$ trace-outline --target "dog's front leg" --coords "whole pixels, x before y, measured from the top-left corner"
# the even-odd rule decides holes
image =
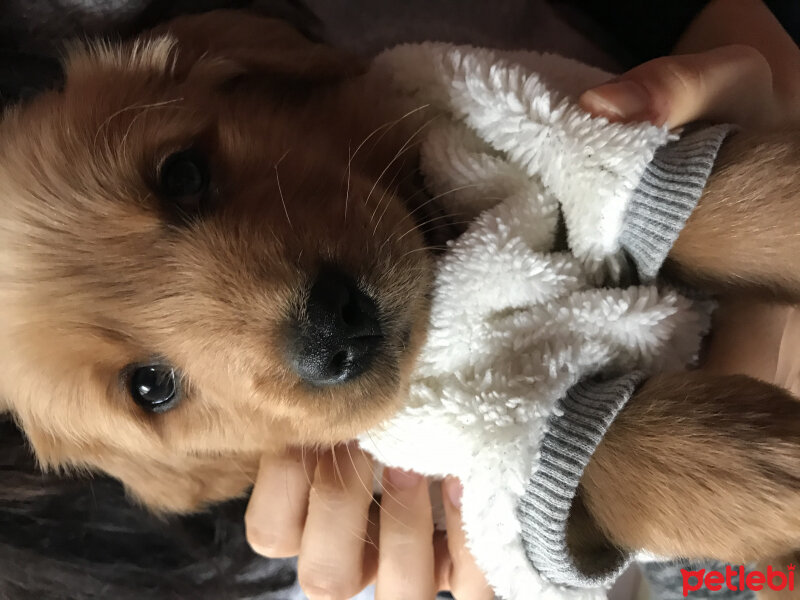
[[[684,281],[715,292],[749,290],[769,293],[783,299],[800,301],[800,270],[797,263],[800,252],[800,132],[791,130],[766,133],[741,132],[732,135],[723,144],[703,195],[673,247],[665,268]]]
[[[715,376],[700,372],[656,376],[641,387],[614,422],[583,475],[580,500],[570,538],[578,544],[589,539],[591,527],[597,526],[614,545],[630,550],[647,550],[657,555],[715,559],[738,564],[779,556],[800,547],[800,402],[783,389],[743,375]]]

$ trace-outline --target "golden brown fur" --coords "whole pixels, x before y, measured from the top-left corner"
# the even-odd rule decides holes
[[[134,43],[73,49],[68,58],[66,86],[6,115],[0,127],[0,243],[0,398],[20,422],[44,466],[101,469],[119,478],[136,497],[156,510],[185,511],[243,492],[252,480],[259,453],[291,444],[325,445],[349,438],[396,410],[425,325],[432,264],[410,214],[413,133],[418,124],[367,85],[353,59],[307,41],[280,23],[224,12],[180,19]],[[751,379],[716,377],[701,372],[660,376],[644,386],[618,418],[586,472],[573,535],[587,538],[597,528],[619,546],[739,561],[773,556],[794,549],[800,534],[800,407],[788,393]],[[740,133],[725,145],[718,170],[671,257],[673,270],[691,283],[800,298],[798,215],[798,145],[793,133],[749,138]],[[322,262],[335,262],[355,275],[389,317],[388,350],[365,377],[335,388],[313,389],[303,384],[287,365],[280,346],[288,314],[302,303],[311,277]],[[199,147],[211,158],[214,199],[210,213],[186,219],[160,200],[151,183],[164,156],[187,146]],[[162,415],[146,414],[130,400],[122,380],[126,367],[154,356],[167,358],[181,370],[184,397],[179,407]]]
[[[660,555],[718,559],[738,564],[784,555],[800,548],[800,401],[786,390],[744,375],[720,375],[716,364],[695,372],[662,375],[647,382],[628,403],[600,446],[582,479],[582,500],[592,518],[589,523],[579,510],[573,533],[574,539],[602,540],[604,536],[622,548],[648,550]],[[775,297],[796,302],[800,300],[800,273],[795,262],[800,253],[800,135],[792,131],[766,133],[738,133],[725,142],[705,192],[672,251],[668,266],[671,274],[704,289],[729,294]]]
[[[0,387],[44,466],[99,468],[121,479],[138,498],[156,509],[183,510],[242,493],[251,481],[259,453],[291,444],[329,444],[352,436],[390,414],[398,406],[404,380],[424,330],[431,268],[409,210],[396,193],[405,157],[391,162],[409,134],[391,123],[399,115],[364,104],[353,60],[311,43],[279,22],[222,13],[176,20],[166,31],[126,45],[74,48],[67,58],[65,90],[46,94],[28,106],[8,112],[0,128],[0,226],[3,260],[0,270]],[[279,346],[288,313],[301,302],[309,279],[323,260],[338,263],[373,292],[387,320],[389,347],[382,359],[359,381],[334,388],[311,389],[290,372]],[[210,214],[182,222],[152,189],[159,162],[168,154],[188,146],[200,146],[210,158],[214,199]],[[146,414],[130,400],[121,376],[125,366],[163,356],[181,370],[184,397],[178,408],[161,415]],[[206,33],[208,25],[231,36]]]
[[[616,544],[632,549],[645,548],[661,556],[712,557],[739,565],[787,552],[797,544],[800,522],[800,404],[789,393],[745,376],[710,376],[700,372],[658,376],[646,383],[614,425],[587,469],[583,478],[584,500],[592,515]]]
[[[759,133],[742,132],[730,137],[723,146],[703,197],[672,250],[669,265],[680,278],[696,285],[716,291],[769,293],[781,299],[795,301],[800,300],[800,273],[795,265],[795,258],[800,256],[800,229],[797,225],[800,217],[800,135],[794,130]]]

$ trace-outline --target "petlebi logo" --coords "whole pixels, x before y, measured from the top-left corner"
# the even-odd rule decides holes
[[[702,569],[695,571],[681,569],[683,585],[683,596],[687,597],[693,592],[701,590],[719,591],[725,589],[732,591],[759,591],[766,589],[778,591],[795,589],[795,564],[789,564],[785,572],[768,566],[766,572],[756,570],[747,572],[744,566],[735,567],[727,565],[724,573],[719,571]]]

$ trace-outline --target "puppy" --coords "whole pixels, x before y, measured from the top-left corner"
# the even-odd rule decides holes
[[[0,408],[15,415],[43,467],[100,469],[121,480],[133,496],[154,510],[186,512],[244,492],[253,479],[259,454],[290,445],[326,445],[345,440],[384,419],[401,405],[413,359],[424,338],[433,266],[432,243],[417,224],[425,205],[416,182],[415,134],[425,125],[423,114],[392,103],[351,57],[306,40],[283,24],[229,11],[179,19],[132,42],[73,48],[67,57],[65,87],[8,112],[0,125],[0,248]],[[643,386],[615,422],[585,474],[570,536],[588,548],[600,532],[620,546],[670,555],[713,557],[736,562],[775,556],[793,549],[800,537],[800,406],[788,392],[747,377],[717,377],[701,372],[658,376]],[[793,263],[800,252],[797,199],[800,142],[786,132],[760,136],[736,135],[725,145],[705,194],[672,253],[670,269],[684,281],[710,291],[752,292],[800,299],[800,273]]]
[[[373,105],[376,95],[358,84],[358,62],[310,42],[282,23],[223,12],[175,21],[168,27],[127,44],[73,48],[67,57],[65,87],[4,115],[0,153],[1,228],[3,241],[0,396],[22,426],[43,466],[99,468],[122,480],[137,498],[158,510],[185,511],[241,493],[253,479],[259,453],[291,444],[325,445],[347,439],[391,414],[401,403],[403,387],[425,330],[432,262],[399,187],[409,186],[412,155],[397,150],[414,144],[405,128],[393,125],[402,115]]]

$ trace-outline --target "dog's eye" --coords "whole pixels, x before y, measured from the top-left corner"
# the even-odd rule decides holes
[[[175,406],[179,400],[178,385],[175,369],[168,365],[160,364],[137,366],[131,373],[129,383],[130,393],[134,401],[147,411],[157,413],[166,412]]]
[[[158,186],[161,194],[167,199],[176,203],[181,209],[195,209],[200,208],[208,189],[209,183],[209,173],[208,164],[204,156],[193,148],[172,154],[165,159],[159,171],[158,178]]]

